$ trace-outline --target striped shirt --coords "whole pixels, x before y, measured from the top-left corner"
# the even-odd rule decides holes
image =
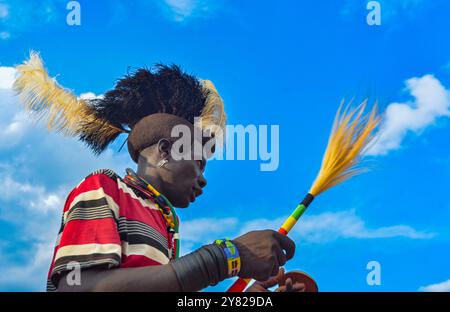
[[[84,269],[90,268],[105,269],[135,267],[166,264],[171,260],[175,246],[173,233],[168,230],[167,222],[156,204],[146,196],[112,171],[103,169],[89,175],[69,194],[64,207],[61,226],[57,239],[52,262],[49,270],[47,284],[47,291],[55,291],[61,274],[67,271],[71,271],[75,266]]]

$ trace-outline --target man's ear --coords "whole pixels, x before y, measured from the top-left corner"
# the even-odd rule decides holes
[[[167,139],[163,138],[159,140],[157,144],[158,144],[158,150],[160,154],[163,158],[168,156],[170,153],[172,143]]]

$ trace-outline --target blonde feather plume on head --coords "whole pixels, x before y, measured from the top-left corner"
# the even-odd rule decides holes
[[[222,145],[225,139],[226,116],[224,108],[224,103],[222,99],[214,85],[210,80],[201,80],[202,85],[206,98],[206,102],[204,107],[201,113],[201,124],[202,129],[209,130],[214,134],[216,139],[219,146]]]
[[[16,67],[17,73],[16,79],[14,83],[14,89],[17,93],[26,110],[36,115],[40,119],[47,119],[47,125],[50,130],[58,131],[71,136],[77,136],[81,139],[88,137],[99,142],[99,145],[106,145],[117,137],[121,132],[126,132],[123,128],[113,125],[106,120],[98,117],[93,109],[87,104],[85,100],[79,99],[72,93],[59,85],[54,78],[50,78],[44,67],[43,62],[38,53],[32,51],[28,60]]]
[[[348,105],[341,114],[343,101],[336,115],[326,151],[323,157],[321,168],[318,175],[311,188],[309,193],[315,196],[345,181],[358,174],[362,173],[365,169],[361,167],[361,161],[362,155],[375,137],[375,130],[381,121],[381,117],[378,114],[377,104],[375,104],[370,113],[363,115],[367,104],[367,99],[358,107],[351,110]]]

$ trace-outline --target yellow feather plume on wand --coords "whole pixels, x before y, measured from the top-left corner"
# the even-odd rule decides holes
[[[304,199],[296,208],[283,224],[278,231],[286,236],[306,210],[315,197],[332,187],[337,185],[366,170],[361,165],[362,156],[369,145],[374,139],[376,130],[382,118],[378,115],[376,103],[369,114],[364,114],[367,103],[367,99],[358,107],[351,110],[348,105],[341,114],[343,103],[341,103],[336,115],[325,153],[323,157],[321,168],[309,192]],[[230,292],[242,292],[251,280],[250,279],[239,279],[227,290]]]
[[[121,133],[126,132],[126,130],[118,126],[112,124],[103,118],[99,118],[93,109],[83,100],[77,98],[74,94],[58,85],[55,79],[49,76],[38,53],[31,51],[29,60],[16,67],[17,75],[14,85],[14,88],[26,110],[37,115],[39,119],[47,118],[47,125],[50,130],[54,130],[72,136],[78,136],[82,138],[88,137],[93,141],[100,146],[105,146]]]
[[[361,157],[368,146],[375,136],[374,132],[381,120],[378,112],[376,103],[369,114],[364,115],[367,99],[359,107],[351,110],[348,106],[341,115],[342,103],[337,112],[329,140],[327,148],[323,157],[322,164],[318,175],[309,192],[312,196],[316,196],[330,188],[343,182],[360,173],[364,172],[365,168],[360,167]]]

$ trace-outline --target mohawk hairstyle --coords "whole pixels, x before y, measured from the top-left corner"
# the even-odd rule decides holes
[[[205,93],[199,80],[192,76],[181,71],[180,67],[176,65],[170,65],[158,64],[152,69],[138,69],[135,73],[127,75],[118,81],[114,89],[107,92],[102,99],[91,100],[90,104],[100,117],[104,118],[115,124],[131,128],[142,118],[151,114],[158,113],[164,113],[176,115],[194,123],[194,116],[200,116],[208,94]]]

